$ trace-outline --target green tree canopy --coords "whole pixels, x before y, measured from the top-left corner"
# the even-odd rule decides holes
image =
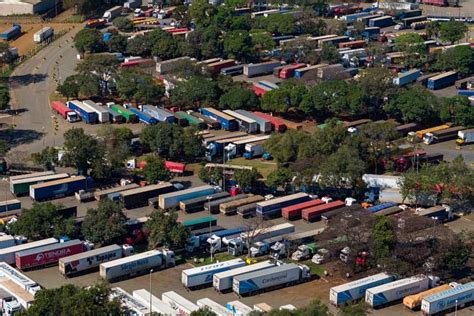
[[[262,103],[261,108],[267,111],[283,113],[287,112],[290,108],[297,107],[301,104],[307,91],[304,85],[293,81],[285,81],[281,83],[278,89],[271,90],[264,94],[261,100]]]
[[[244,30],[236,30],[227,33],[224,37],[223,45],[224,51],[229,57],[234,58],[245,61],[250,60],[253,53],[252,50],[253,45],[252,44],[252,40],[248,31]]]
[[[104,44],[102,38],[102,34],[99,30],[95,29],[90,29],[84,28],[77,33],[74,38],[74,43],[77,50],[81,53],[89,52],[93,53],[98,52],[103,49]]]
[[[111,36],[110,40],[106,43],[109,48],[110,52],[113,52],[122,53],[126,52],[128,43],[127,38],[128,37],[119,34],[115,34]]]
[[[378,260],[389,257],[390,255],[396,240],[396,237],[391,224],[388,217],[384,216],[377,216],[375,223],[373,227],[372,236],[372,244],[373,254],[376,260]]]
[[[424,39],[417,33],[412,32],[408,32],[401,35],[396,38],[395,44],[396,50],[404,53],[404,64],[408,67],[414,67],[420,65],[426,52],[426,46],[424,43]]]
[[[31,156],[31,157],[34,163],[44,166],[47,170],[54,170],[55,166],[59,163],[58,156],[58,149],[49,146],[45,148],[40,152],[34,153]]]
[[[132,100],[141,103],[157,103],[164,94],[164,88],[158,85],[152,77],[134,69],[123,69],[120,73],[117,79],[117,88],[120,98],[127,100]]]
[[[398,94],[392,97],[391,101],[384,107],[387,113],[393,116],[401,119],[405,122],[418,122],[420,123],[430,121],[432,122],[437,120],[439,114],[438,102],[436,98],[431,92],[424,88],[415,86],[404,89],[401,89]]]
[[[219,316],[214,312],[212,311],[207,307],[203,308],[201,308],[195,311],[191,312],[190,316]]]
[[[245,169],[239,169],[235,171],[234,176],[235,179],[241,188],[246,192],[251,191],[253,187],[254,188],[256,187],[256,183],[259,178],[261,178],[261,176],[256,169],[249,170]]]
[[[340,55],[336,47],[336,46],[329,44],[323,44],[320,54],[321,60],[325,63],[331,64],[335,64],[339,62],[340,60]]]
[[[228,109],[237,110],[235,109],[250,110],[255,109],[259,107],[259,100],[253,92],[248,89],[241,87],[236,86],[221,96],[219,100],[219,107],[223,109]]]
[[[170,179],[171,175],[168,169],[165,168],[164,162],[160,157],[156,156],[148,156],[146,159],[146,163],[145,167],[143,171],[144,176],[147,182],[151,184],[154,184],[160,181],[166,181]]]
[[[453,20],[452,20],[448,22],[441,23],[440,28],[439,34],[440,38],[444,41],[448,41],[452,43],[453,43],[460,40],[468,30],[468,28],[466,24],[462,22]]]
[[[8,88],[9,87],[3,84],[0,84],[0,110],[4,110],[8,108],[10,100],[10,93]]]
[[[82,128],[73,128],[64,133],[64,140],[65,138],[64,147],[65,153],[60,162],[68,166],[73,166],[77,169],[79,174],[87,175],[89,168],[95,164],[104,164],[104,152],[102,148],[94,137],[86,134]]]
[[[171,93],[171,100],[174,104],[178,104],[187,107],[191,107],[205,105],[213,105],[217,104],[221,92],[216,82],[201,76],[192,76],[189,80],[177,82],[176,86]]]
[[[108,199],[106,199],[99,202],[98,208],[89,208],[82,224],[82,231],[86,240],[102,245],[108,245],[118,241],[126,235],[125,223],[127,219],[122,210],[122,206]]]
[[[190,233],[181,223],[177,221],[178,215],[176,211],[172,211],[166,214],[164,212],[157,210],[152,213],[149,220],[146,222],[145,227],[149,232],[149,246],[152,250],[161,245],[173,249],[183,249],[190,235]]]
[[[453,96],[455,97],[446,98],[442,100],[440,115],[441,120],[445,122],[454,122],[454,124],[466,127],[474,127],[474,107],[470,103],[469,99],[465,96]]]
[[[81,97],[86,98],[93,96],[96,96],[100,94],[99,77],[93,74],[75,74],[66,78],[64,82],[58,86],[57,90],[64,96],[68,98],[77,98]]]
[[[133,31],[133,24],[131,20],[129,18],[125,17],[117,17],[112,21],[113,26],[117,27],[120,31],[125,32],[129,32]]]
[[[437,70],[454,70],[459,72],[464,75],[470,74],[474,72],[474,53],[470,46],[455,46],[457,47],[450,48],[442,52],[437,56],[435,64],[432,66]]]
[[[292,173],[286,168],[281,167],[271,172],[268,176],[265,182],[266,185],[271,188],[275,190],[278,190],[281,186],[286,192],[287,185],[290,184],[292,177]]]
[[[131,147],[130,142],[133,137],[133,133],[129,128],[123,127],[116,127],[104,126],[99,130],[98,135],[100,139],[101,144],[105,150],[105,158],[110,166],[113,172],[121,172],[125,166],[125,162],[129,157],[131,153]]]

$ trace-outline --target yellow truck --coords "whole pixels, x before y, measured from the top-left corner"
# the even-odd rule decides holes
[[[433,127],[417,131],[416,130],[416,135],[418,139],[422,140],[424,135],[427,133],[430,133],[450,128],[450,125],[446,124],[444,124],[442,125]]]
[[[412,309],[416,309],[421,306],[421,303],[423,299],[431,295],[433,295],[437,293],[451,289],[454,287],[448,284],[444,284],[444,285],[439,286],[420,293],[404,297],[403,302],[403,303],[407,308]]]

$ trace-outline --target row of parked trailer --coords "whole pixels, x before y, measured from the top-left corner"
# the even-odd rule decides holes
[[[349,303],[363,299],[373,308],[380,308],[403,300],[403,304],[408,308],[414,310],[421,308],[423,314],[430,315],[449,312],[455,308],[458,309],[473,302],[474,300],[474,282],[463,284],[452,283],[443,285],[438,285],[439,279],[435,277],[429,277],[424,275],[420,275],[397,280],[396,276],[385,273],[381,273],[361,279],[337,286],[331,288],[329,295],[330,302],[337,306],[342,306]]]

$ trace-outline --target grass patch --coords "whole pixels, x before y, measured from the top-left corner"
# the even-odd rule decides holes
[[[265,178],[273,171],[277,169],[277,163],[273,161],[263,161],[259,159],[250,159],[248,160],[242,157],[238,157],[240,158],[236,158],[229,161],[229,164],[232,164],[242,166],[249,166],[254,168]]]
[[[69,17],[58,23],[82,23],[85,19],[86,18],[82,15],[73,15]]]
[[[300,263],[306,265],[310,268],[312,276],[313,275],[317,275],[321,277],[325,276],[324,275],[324,271],[327,270],[323,265],[318,265],[312,262],[310,258],[309,260],[303,261]]]
[[[69,100],[58,92],[56,90],[49,95],[49,99],[51,102],[56,101],[66,102]]]

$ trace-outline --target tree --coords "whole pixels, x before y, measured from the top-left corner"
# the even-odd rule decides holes
[[[139,35],[127,41],[127,47],[126,51],[130,54],[137,56],[147,57],[151,55],[152,45],[152,43],[143,35]]]
[[[434,38],[438,37],[440,30],[440,25],[438,21],[432,21],[428,23],[427,23],[425,28],[428,38]]]
[[[404,53],[404,64],[408,67],[413,67],[417,66],[421,63],[426,52],[426,45],[424,44],[424,40],[419,34],[412,32],[408,32],[397,37],[395,42],[395,46],[397,50]]]
[[[442,41],[448,41],[452,44],[455,42],[460,40],[468,30],[468,28],[466,24],[462,22],[453,20],[452,20],[448,22],[441,23],[440,28],[439,35]]]
[[[131,147],[130,143],[132,138],[133,138],[133,134],[131,130],[125,127],[115,128],[109,126],[105,127],[105,126],[99,130],[98,135],[100,138],[100,142],[105,150],[105,157],[113,172],[120,172],[123,167],[124,169],[124,163],[131,153]]]
[[[343,104],[347,102],[346,94],[343,92],[347,90],[347,82],[340,80],[335,80],[331,81],[325,81],[312,87],[303,97],[299,108],[306,113],[314,115],[321,118],[327,117],[330,113],[328,106],[329,105],[333,107],[346,108]]]
[[[391,97],[394,93],[393,78],[393,74],[389,69],[382,67],[377,66],[365,69],[360,75],[359,84],[360,89],[364,92],[367,97],[367,101],[369,106],[373,107],[378,108],[384,103],[386,99]]]
[[[94,53],[99,52],[103,47],[102,33],[96,29],[88,29],[86,28],[81,30],[75,35],[74,39],[74,43],[77,50],[81,53],[89,52]]]
[[[469,46],[455,46],[457,47],[450,48],[442,52],[437,56],[435,64],[432,66],[437,70],[454,70],[459,72],[464,75],[467,75],[473,72],[474,66],[474,54]]]
[[[35,295],[35,299],[27,310],[21,312],[21,315],[29,316],[40,315],[69,315],[73,316],[92,315],[119,315],[127,312],[121,307],[121,303],[119,298],[110,299],[111,290],[103,284],[94,285],[89,287],[81,287],[71,284],[67,284],[58,288],[48,289],[42,289]]]
[[[265,51],[272,50],[276,45],[275,41],[273,39],[270,33],[260,29],[254,29],[250,30],[251,39],[253,46],[253,50],[257,53],[261,53]]]
[[[287,185],[291,183],[292,176],[291,172],[286,168],[281,167],[276,170],[271,172],[267,177],[266,182],[265,180],[266,185],[273,189],[274,190],[278,190],[281,186],[286,192]]]
[[[223,44],[224,52],[232,58],[237,58],[235,59],[246,61],[251,59],[252,51],[252,40],[250,36],[248,31],[244,30],[237,30],[226,33],[224,37]]]
[[[211,17],[215,14],[215,10],[213,6],[206,0],[198,0],[193,3],[193,4],[188,10],[188,12],[190,19],[194,21],[199,25],[203,26],[207,26],[212,23],[211,22]]]
[[[10,46],[9,46],[8,42],[1,42],[0,45],[0,65],[3,64],[9,64],[13,61],[13,57],[10,50]]]
[[[104,152],[95,138],[89,135],[85,134],[83,128],[73,128],[64,133],[64,140],[65,138],[64,147],[65,153],[61,161],[63,163],[69,166],[73,166],[77,169],[79,174],[86,175],[90,167],[97,162],[103,163]]]
[[[138,103],[155,103],[164,95],[164,87],[157,85],[153,78],[150,76],[133,69],[126,69],[121,71],[117,79],[117,90],[121,98],[125,100],[132,100]]]
[[[290,62],[305,63],[316,64],[320,62],[320,54],[316,52],[317,46],[317,42],[308,40],[307,38],[296,38],[290,42],[282,44],[282,49],[281,54],[285,61]]]
[[[257,181],[261,176],[258,172],[258,171],[254,169],[250,170],[244,169],[237,169],[234,174],[234,178],[242,189],[246,192],[252,190],[250,189],[254,188]]]
[[[296,31],[295,22],[295,18],[291,15],[272,14],[267,17],[257,17],[255,24],[258,25],[258,28],[262,28],[273,34],[284,35],[294,34]]]
[[[57,165],[59,161],[58,156],[58,151],[56,148],[52,147],[45,147],[41,152],[33,153],[31,156],[34,163],[44,166],[47,170],[54,170],[55,166]]]
[[[386,112],[395,117],[400,118],[405,122],[417,122],[436,121],[438,118],[438,103],[436,97],[431,92],[424,88],[417,86],[413,86],[405,89],[401,89],[384,108]]]
[[[301,104],[304,97],[307,92],[306,88],[303,84],[297,83],[293,81],[285,81],[280,85],[279,89],[272,90],[265,93],[261,99],[262,104],[261,105],[262,109],[269,111],[283,113],[287,112],[291,107],[297,107]]]
[[[368,313],[369,306],[366,302],[362,302],[355,304],[351,304],[343,306],[341,308],[339,315],[342,316],[366,316]]]
[[[117,17],[112,21],[113,26],[117,27],[120,31],[125,32],[129,32],[133,31],[134,26],[131,20],[126,17]]]
[[[330,64],[334,64],[339,62],[340,60],[340,55],[335,46],[330,44],[323,44],[320,55],[323,62]]]
[[[112,243],[117,242],[126,235],[125,223],[127,219],[125,215],[122,211],[122,205],[107,199],[100,201],[97,208],[89,208],[82,224],[82,229],[85,239],[97,244],[104,245],[112,244]]]
[[[91,74],[76,74],[70,76],[66,78],[64,82],[58,86],[57,90],[64,96],[68,98],[76,98],[83,97],[85,98],[93,96],[99,95],[100,91],[99,81],[99,77],[95,75]]]
[[[219,107],[224,109],[228,109],[237,110],[235,109],[249,110],[258,108],[259,100],[253,92],[248,89],[238,86],[233,88],[226,93],[221,96],[219,100]]]
[[[177,221],[178,215],[176,211],[171,211],[166,214],[164,212],[156,210],[150,215],[150,219],[146,222],[145,227],[149,233],[149,246],[151,250],[161,245],[173,249],[183,249],[187,241],[190,236],[190,232],[181,223]]]
[[[318,300],[312,300],[309,305],[301,309],[298,313],[298,315],[305,316],[331,316],[331,314],[329,311],[328,307],[322,303]]]
[[[66,217],[59,211],[61,209],[56,205],[49,202],[45,203],[34,203],[30,209],[22,209],[22,216],[18,218],[18,220],[10,226],[10,230],[17,235],[23,235],[33,240],[38,240],[52,237],[69,236],[74,236],[77,231],[74,218]]]
[[[160,181],[166,181],[170,179],[171,175],[168,169],[165,168],[164,161],[160,158],[156,156],[148,156],[146,159],[146,164],[144,168],[143,173],[145,178],[148,183],[153,184],[157,183]]]
[[[396,238],[393,228],[389,220],[386,216],[377,216],[373,228],[371,242],[372,240],[372,245],[371,252],[377,261],[381,259],[389,257],[393,248]]]
[[[216,105],[221,93],[215,81],[209,79],[201,76],[192,76],[189,80],[177,82],[176,86],[171,92],[171,101],[175,104],[187,107],[201,106],[203,104]]]
[[[188,34],[187,41],[193,51],[192,56],[199,59],[204,58],[210,58],[222,55],[222,42],[220,38],[221,32],[220,28],[216,25],[211,25],[207,27],[198,27],[192,32]]]
[[[301,146],[305,140],[309,138],[307,134],[301,131],[289,130],[283,134],[278,134],[274,135],[269,139],[265,142],[264,147],[281,163],[292,161],[294,161],[298,158],[298,154]]]
[[[5,157],[5,156],[9,150],[9,147],[6,141],[4,140],[0,140],[0,157]]]
[[[299,33],[304,34],[308,34],[312,36],[320,36],[325,34],[326,30],[326,24],[323,19],[316,18],[316,14],[313,9],[305,8],[302,13],[301,17],[298,18],[298,21],[296,21],[297,28]]]
[[[445,98],[442,101],[440,115],[441,120],[445,122],[454,122],[455,125],[470,127],[474,126],[474,107],[471,106],[469,99],[465,96],[453,96],[455,97]]]
[[[9,87],[3,84],[0,84],[0,110],[4,110],[8,108],[10,100],[10,93],[8,88]]]
[[[122,53],[126,52],[128,43],[127,38],[128,37],[118,34],[113,34],[107,44],[108,45],[110,52],[113,52]]]
[[[208,307],[203,307],[205,308],[201,308],[195,311],[191,312],[190,316],[218,316],[215,312],[211,311]]]

